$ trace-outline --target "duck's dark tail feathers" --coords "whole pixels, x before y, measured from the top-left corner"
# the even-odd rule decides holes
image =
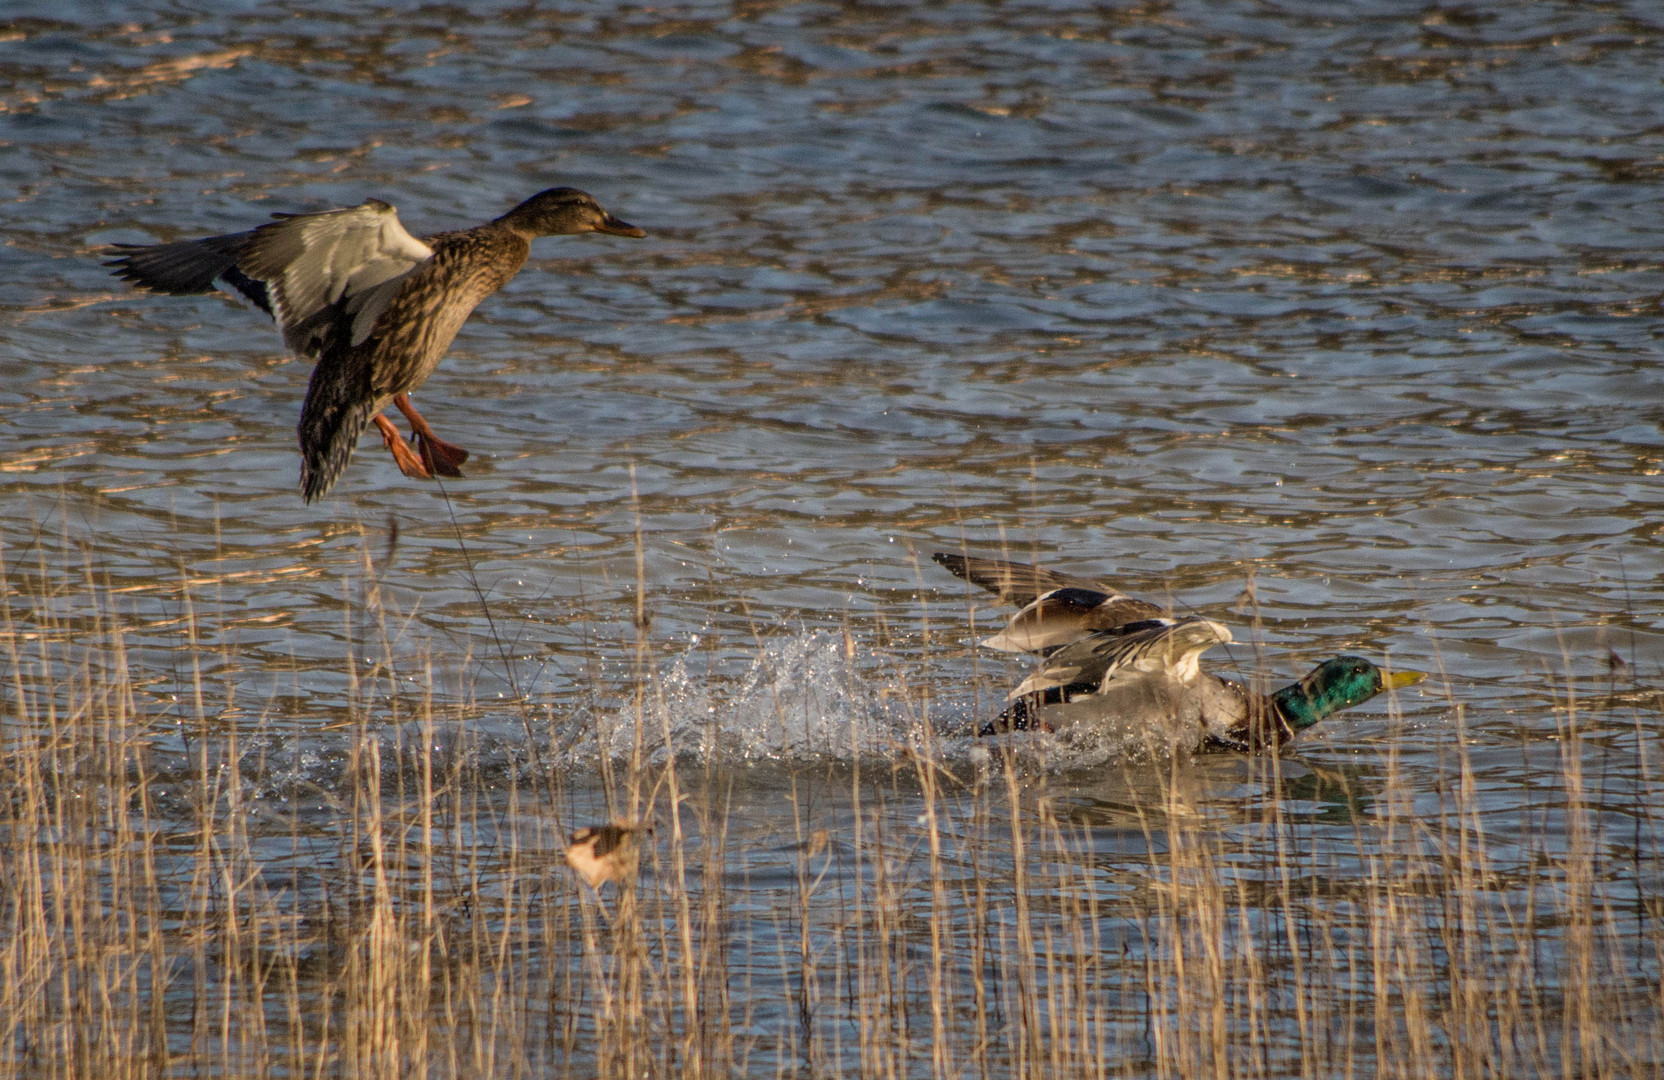
[[[349,354],[346,358],[322,360],[314,369],[298,428],[299,441],[302,454],[301,492],[308,504],[327,493],[345,469],[363,432],[379,410],[377,396],[370,380],[368,367]]]

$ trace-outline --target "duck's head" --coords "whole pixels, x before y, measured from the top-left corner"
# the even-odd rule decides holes
[[[1294,730],[1303,730],[1340,711],[1367,701],[1385,690],[1407,687],[1426,679],[1426,673],[1414,671],[1394,671],[1389,675],[1367,659],[1356,656],[1339,656],[1324,662],[1296,683],[1274,693],[1271,699],[1277,710]]]
[[[645,230],[615,217],[602,208],[594,197],[578,189],[562,187],[548,189],[529,198],[497,220],[528,237],[597,232],[636,238],[645,237]]]

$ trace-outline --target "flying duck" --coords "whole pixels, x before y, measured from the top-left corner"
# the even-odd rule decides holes
[[[590,194],[571,188],[552,188],[536,194],[500,217],[476,227],[416,239],[404,229],[393,206],[374,198],[354,207],[307,214],[276,214],[273,221],[246,232],[157,245],[117,245],[109,251],[114,274],[146,290],[179,295],[213,292],[218,281],[236,290],[274,318],[290,350],[316,360],[298,430],[302,455],[301,494],[308,503],[326,494],[345,468],[364,429],[373,421],[404,475],[424,479],[437,475],[456,477],[469,453],[437,437],[407,397],[431,375],[476,304],[505,285],[525,265],[534,238],[593,232],[640,238],[646,231],[610,215]],[[390,403],[401,411],[413,426],[414,451],[382,411]]]

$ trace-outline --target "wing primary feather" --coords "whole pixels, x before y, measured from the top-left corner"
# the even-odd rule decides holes
[[[245,232],[156,245],[115,245],[105,251],[114,257],[105,262],[115,275],[149,291],[175,295],[192,295],[212,292],[216,289],[215,281],[234,271],[252,234]]]
[[[1070,577],[1044,568],[1017,562],[950,553],[934,553],[932,559],[956,575],[996,594],[1001,602],[1028,605],[1045,593],[1061,588],[1074,587],[1113,592],[1099,583]]]

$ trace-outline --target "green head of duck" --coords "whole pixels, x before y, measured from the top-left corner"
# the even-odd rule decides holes
[[[1411,671],[1396,671],[1388,675],[1369,660],[1356,656],[1339,656],[1324,662],[1296,683],[1273,693],[1271,702],[1293,730],[1303,730],[1342,710],[1365,702],[1387,689],[1396,689],[1415,684],[1426,678],[1426,673]]]

